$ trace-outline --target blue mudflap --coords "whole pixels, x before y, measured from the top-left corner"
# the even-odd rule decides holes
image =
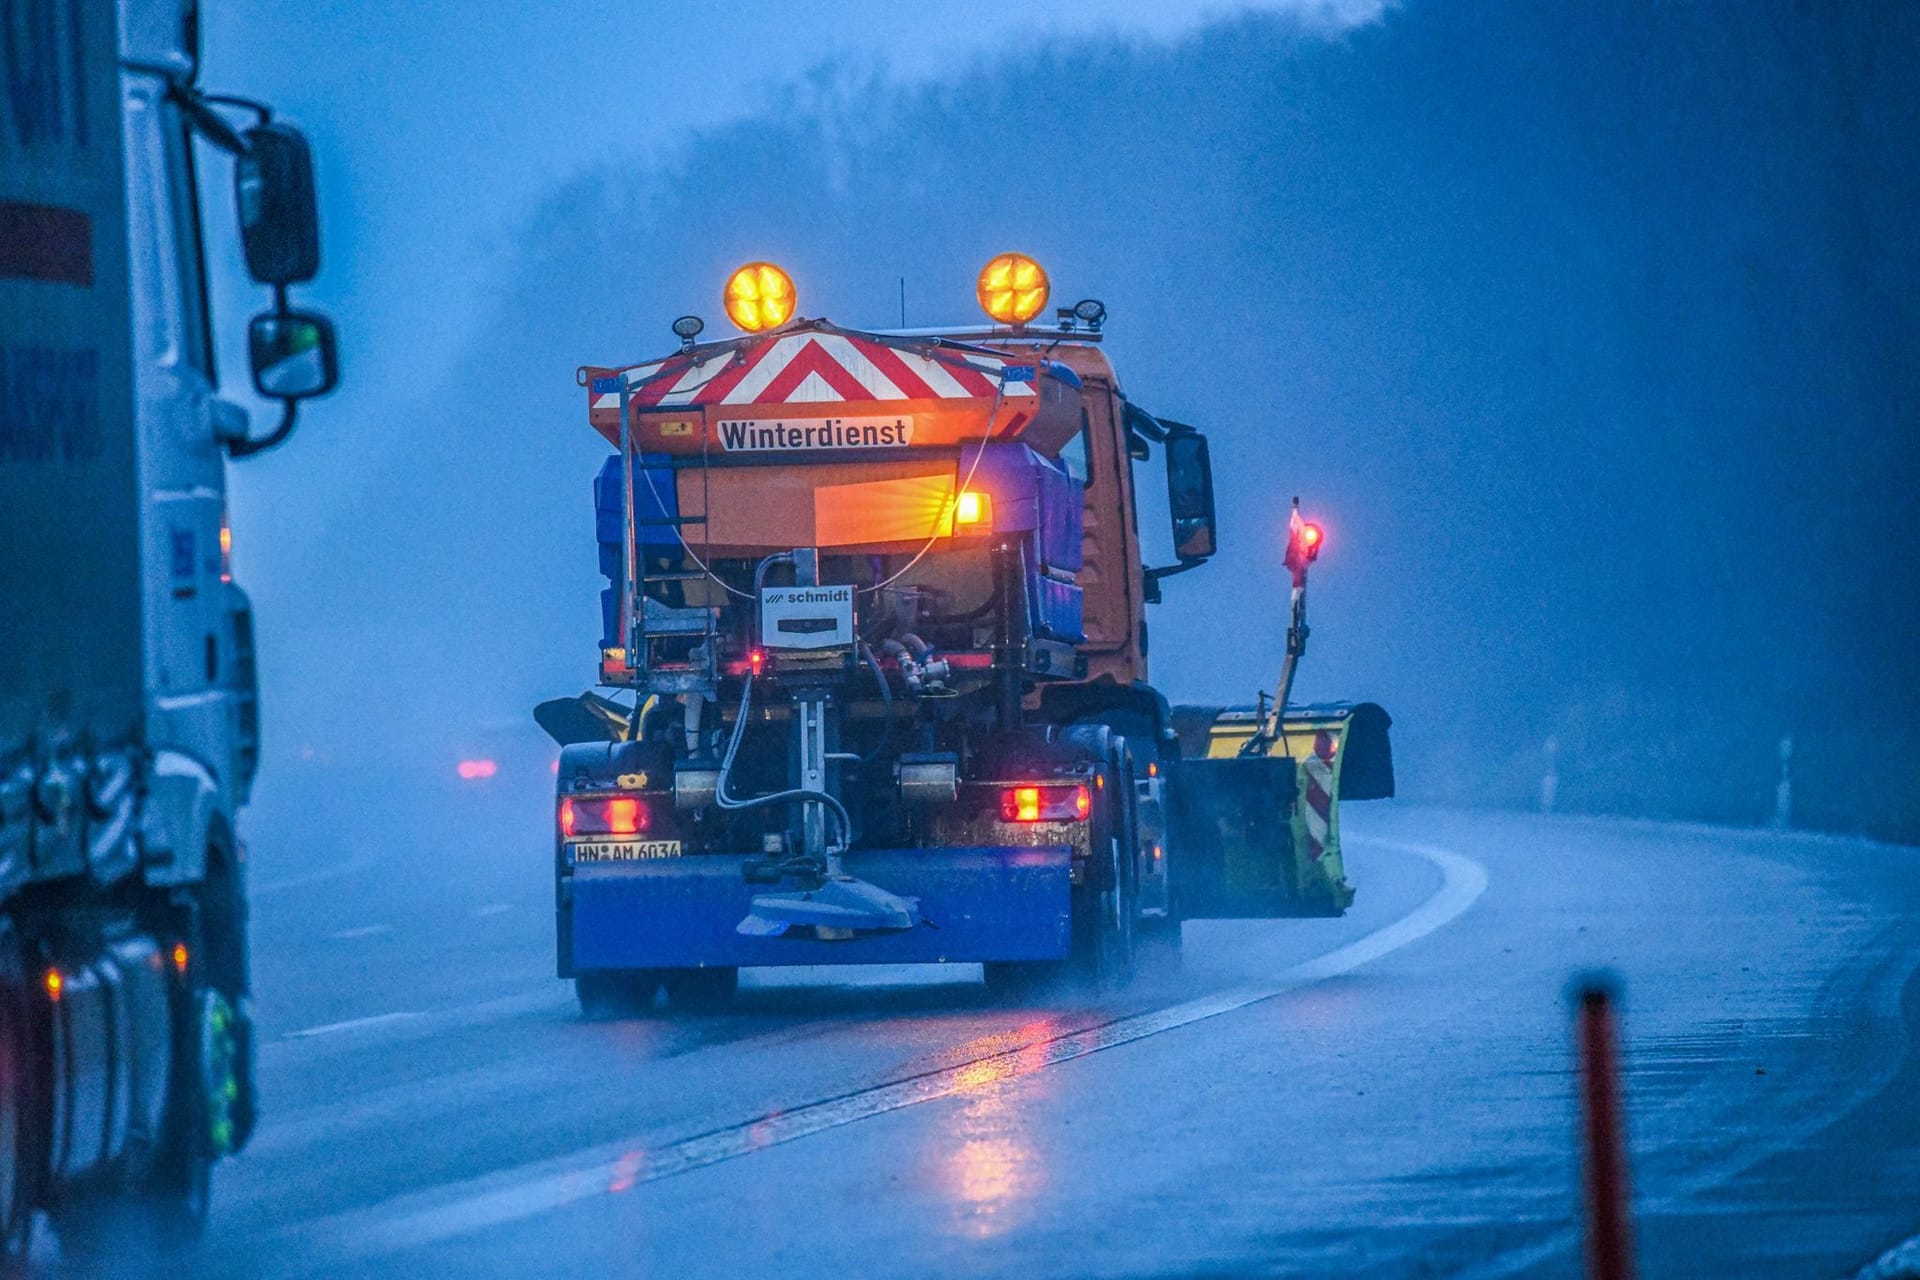
[[[845,857],[847,872],[905,898],[918,898],[922,923],[916,928],[827,942],[811,937],[741,935],[736,927],[749,912],[754,895],[769,891],[742,878],[743,856],[705,855],[654,861],[581,865],[574,870],[572,893],[573,966],[578,970],[719,966],[757,966],[1057,959],[1066,955],[1070,945],[1069,849],[1057,848],[975,848],[860,852]]]

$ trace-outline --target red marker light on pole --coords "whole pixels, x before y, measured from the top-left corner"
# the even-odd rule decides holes
[[[1324,542],[1324,532],[1320,525],[1304,521],[1300,515],[1297,504],[1290,515],[1286,553],[1283,562],[1293,575],[1293,584],[1296,589],[1304,589],[1307,568],[1317,557]]]
[[[1274,696],[1258,729],[1241,748],[1241,755],[1263,755],[1278,738],[1299,659],[1304,653],[1309,632],[1305,612],[1305,592],[1308,566],[1316,559],[1324,540],[1324,533],[1320,526],[1302,520],[1297,496],[1290,512],[1287,544],[1283,562],[1291,574],[1290,606],[1285,658]]]

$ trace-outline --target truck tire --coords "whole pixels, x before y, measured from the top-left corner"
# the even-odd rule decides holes
[[[668,1002],[675,1010],[693,1013],[716,1013],[725,1010],[732,1002],[737,991],[739,974],[737,968],[721,966],[703,968],[666,970],[663,979]]]
[[[1137,966],[1151,975],[1165,975],[1179,972],[1182,966],[1182,925],[1169,893],[1169,915],[1137,915],[1134,929]],[[1138,778],[1160,764],[1160,753],[1155,742],[1129,739],[1129,747],[1133,755],[1134,776]],[[1142,848],[1136,866],[1136,876],[1143,871],[1151,851]],[[1138,831],[1138,795],[1134,793],[1135,823]],[[1140,838],[1143,843],[1147,838],[1142,834]],[[1167,856],[1163,846],[1162,857]]]
[[[1131,820],[1133,809],[1132,773],[1123,739],[1112,737],[1106,758],[1095,772],[1094,803],[1089,817],[1091,850],[1084,883],[1077,889],[1073,903],[1073,951],[1069,960],[1073,977],[1083,986],[1096,991],[1120,990],[1132,982],[1135,971],[1136,878],[1137,840]]]
[[[654,970],[584,971],[575,977],[576,994],[583,1014],[589,1021],[603,1021],[646,1016],[652,1011],[655,995],[660,986],[660,974]]]
[[[188,960],[185,981],[174,990],[168,1092],[161,1128],[142,1158],[120,1174],[121,1183],[52,1205],[48,1214],[65,1256],[90,1274],[139,1263],[155,1266],[201,1239],[210,1209],[212,1167],[220,1157],[237,1151],[250,1135],[254,1120],[251,1031],[241,1008],[246,979],[244,904],[230,858],[218,844],[208,851],[207,876],[184,911],[168,904],[145,922],[164,943],[184,943]]]
[[[30,1026],[26,969],[17,938],[10,928],[0,924],[0,1275],[11,1276],[23,1272],[30,1252],[34,1214],[34,1176],[39,1147],[30,1127],[38,1085]]]

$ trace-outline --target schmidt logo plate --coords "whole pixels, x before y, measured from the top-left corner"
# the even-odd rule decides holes
[[[721,447],[725,452],[780,452],[818,450],[853,450],[905,448],[912,443],[914,420],[910,414],[878,417],[854,417],[794,420],[719,420],[716,425]]]
[[[768,649],[810,650],[853,647],[853,587],[849,585],[831,586],[763,587],[760,600],[761,643]]]

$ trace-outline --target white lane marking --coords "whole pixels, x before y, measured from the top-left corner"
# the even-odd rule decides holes
[[[493,903],[478,907],[472,913],[475,918],[485,918],[505,913],[513,909],[513,905],[509,903]]]
[[[548,986],[542,990],[434,1010],[375,1015],[371,1018],[354,1020],[353,1025],[405,1022],[405,1026],[378,1038],[383,1041],[398,1043],[463,1027],[482,1026],[531,1013],[571,1011],[577,1007],[570,987],[562,992]],[[262,1053],[303,1048],[303,1041],[294,1038],[297,1032],[260,1045]]]
[[[1407,915],[1353,942],[1282,972],[1270,984],[1224,991],[1069,1034],[1034,1040],[972,1061],[786,1110],[649,1150],[637,1141],[612,1144],[395,1198],[373,1206],[306,1222],[287,1232],[304,1257],[362,1259],[428,1245],[524,1219],[577,1202],[718,1163],[914,1105],[973,1092],[1071,1060],[1241,1009],[1355,969],[1436,931],[1466,911],[1487,888],[1487,872],[1478,862],[1439,847],[1398,841],[1356,838],[1354,842],[1400,850],[1433,862],[1444,876],[1440,889]]]
[[[249,886],[248,893],[250,898],[256,899],[340,878],[354,873],[371,864],[374,859],[370,854],[360,854],[338,864],[312,872],[279,880]]]
[[[393,926],[386,924],[374,924],[341,930],[325,936],[331,941],[345,941],[384,935],[393,932]]]
[[[362,1029],[378,1025],[417,1018],[423,1015],[410,1011],[394,1011],[288,1032],[284,1038],[288,1040],[306,1039]]]

